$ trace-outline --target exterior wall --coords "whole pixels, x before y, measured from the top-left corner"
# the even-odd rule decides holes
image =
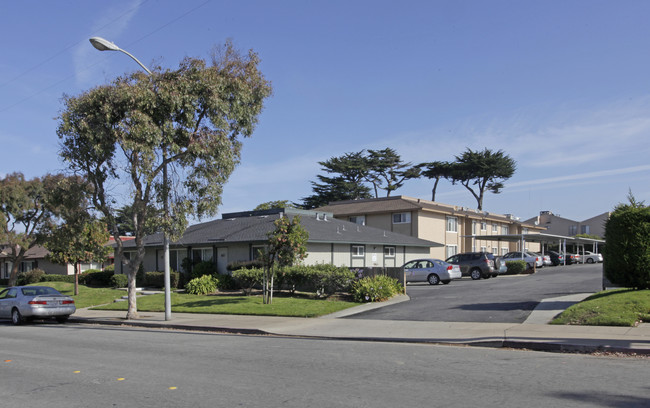
[[[418,238],[429,240],[434,242],[445,243],[446,241],[446,216],[442,214],[420,211],[417,216],[417,224]],[[430,256],[436,258],[444,259],[445,255],[445,247],[431,247],[429,253]]]
[[[48,261],[44,259],[38,259],[38,268],[43,270],[46,274],[69,275],[74,274],[74,269],[72,265],[62,265],[53,263]]]
[[[339,266],[339,264],[334,263],[332,250],[331,247],[332,245],[328,243],[311,243],[307,245],[307,256],[303,262],[307,265],[322,264],[333,264]]]
[[[383,213],[385,214],[373,215],[366,215],[366,225],[372,227],[377,228],[388,231],[392,231],[392,220],[390,214]]]
[[[578,230],[578,234],[585,233],[599,236],[604,238],[605,232],[605,225],[611,214],[607,212],[583,221],[579,223]],[[583,229],[588,228],[588,232],[583,232]]]

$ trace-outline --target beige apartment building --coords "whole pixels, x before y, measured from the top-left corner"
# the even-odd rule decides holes
[[[537,233],[545,230],[545,228],[519,221],[516,217],[508,214],[498,214],[404,196],[334,202],[316,210],[332,213],[335,218],[443,244],[444,246],[430,248],[430,257],[445,259],[457,253],[480,251],[489,252],[499,255],[520,249],[522,242],[504,239],[503,235],[514,235]],[[524,249],[537,252],[541,249],[538,243],[529,242]],[[491,235],[495,238],[485,238]]]

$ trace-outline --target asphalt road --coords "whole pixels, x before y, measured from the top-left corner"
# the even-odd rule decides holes
[[[449,284],[432,286],[425,283],[411,284],[407,285],[407,294],[411,297],[409,301],[347,317],[353,319],[374,319],[397,320],[464,322],[523,323],[541,300],[580,293],[593,293],[602,290],[602,264],[586,264],[540,268],[534,275],[505,276],[475,281],[468,277],[453,281]]]
[[[3,326],[0,347],[0,400],[5,407],[91,408],[96,407],[300,407],[388,407],[522,407],[533,408],[564,407],[646,407],[650,405],[647,359],[620,358],[493,349],[390,343],[316,340],[259,336],[239,336],[79,325],[36,324],[17,327]]]

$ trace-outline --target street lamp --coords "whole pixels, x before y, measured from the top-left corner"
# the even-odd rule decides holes
[[[171,306],[170,283],[170,263],[169,240],[166,232],[163,228],[164,262],[165,306],[165,320],[171,320]],[[127,55],[140,65],[149,75],[153,75],[151,71],[134,56],[128,52],[120,48],[115,44],[107,40],[100,37],[92,37],[89,40],[96,49],[102,51],[118,51]],[[167,188],[168,184],[168,177],[166,159],[166,148],[163,147],[163,160],[164,164],[163,169],[164,208],[165,220],[167,220],[169,215],[168,192]]]

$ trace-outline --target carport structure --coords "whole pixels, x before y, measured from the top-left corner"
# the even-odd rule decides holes
[[[553,243],[558,245],[562,253],[566,254],[567,243],[577,246],[578,252],[581,256],[582,261],[584,264],[585,247],[592,247],[591,252],[598,253],[598,245],[606,244],[604,240],[577,237],[573,237],[549,234],[539,233],[524,233],[520,234],[483,235],[471,235],[465,236],[476,240],[505,242],[519,242],[519,251],[525,251],[527,242],[540,243],[543,256],[545,244]],[[564,261],[566,264],[566,256]]]

